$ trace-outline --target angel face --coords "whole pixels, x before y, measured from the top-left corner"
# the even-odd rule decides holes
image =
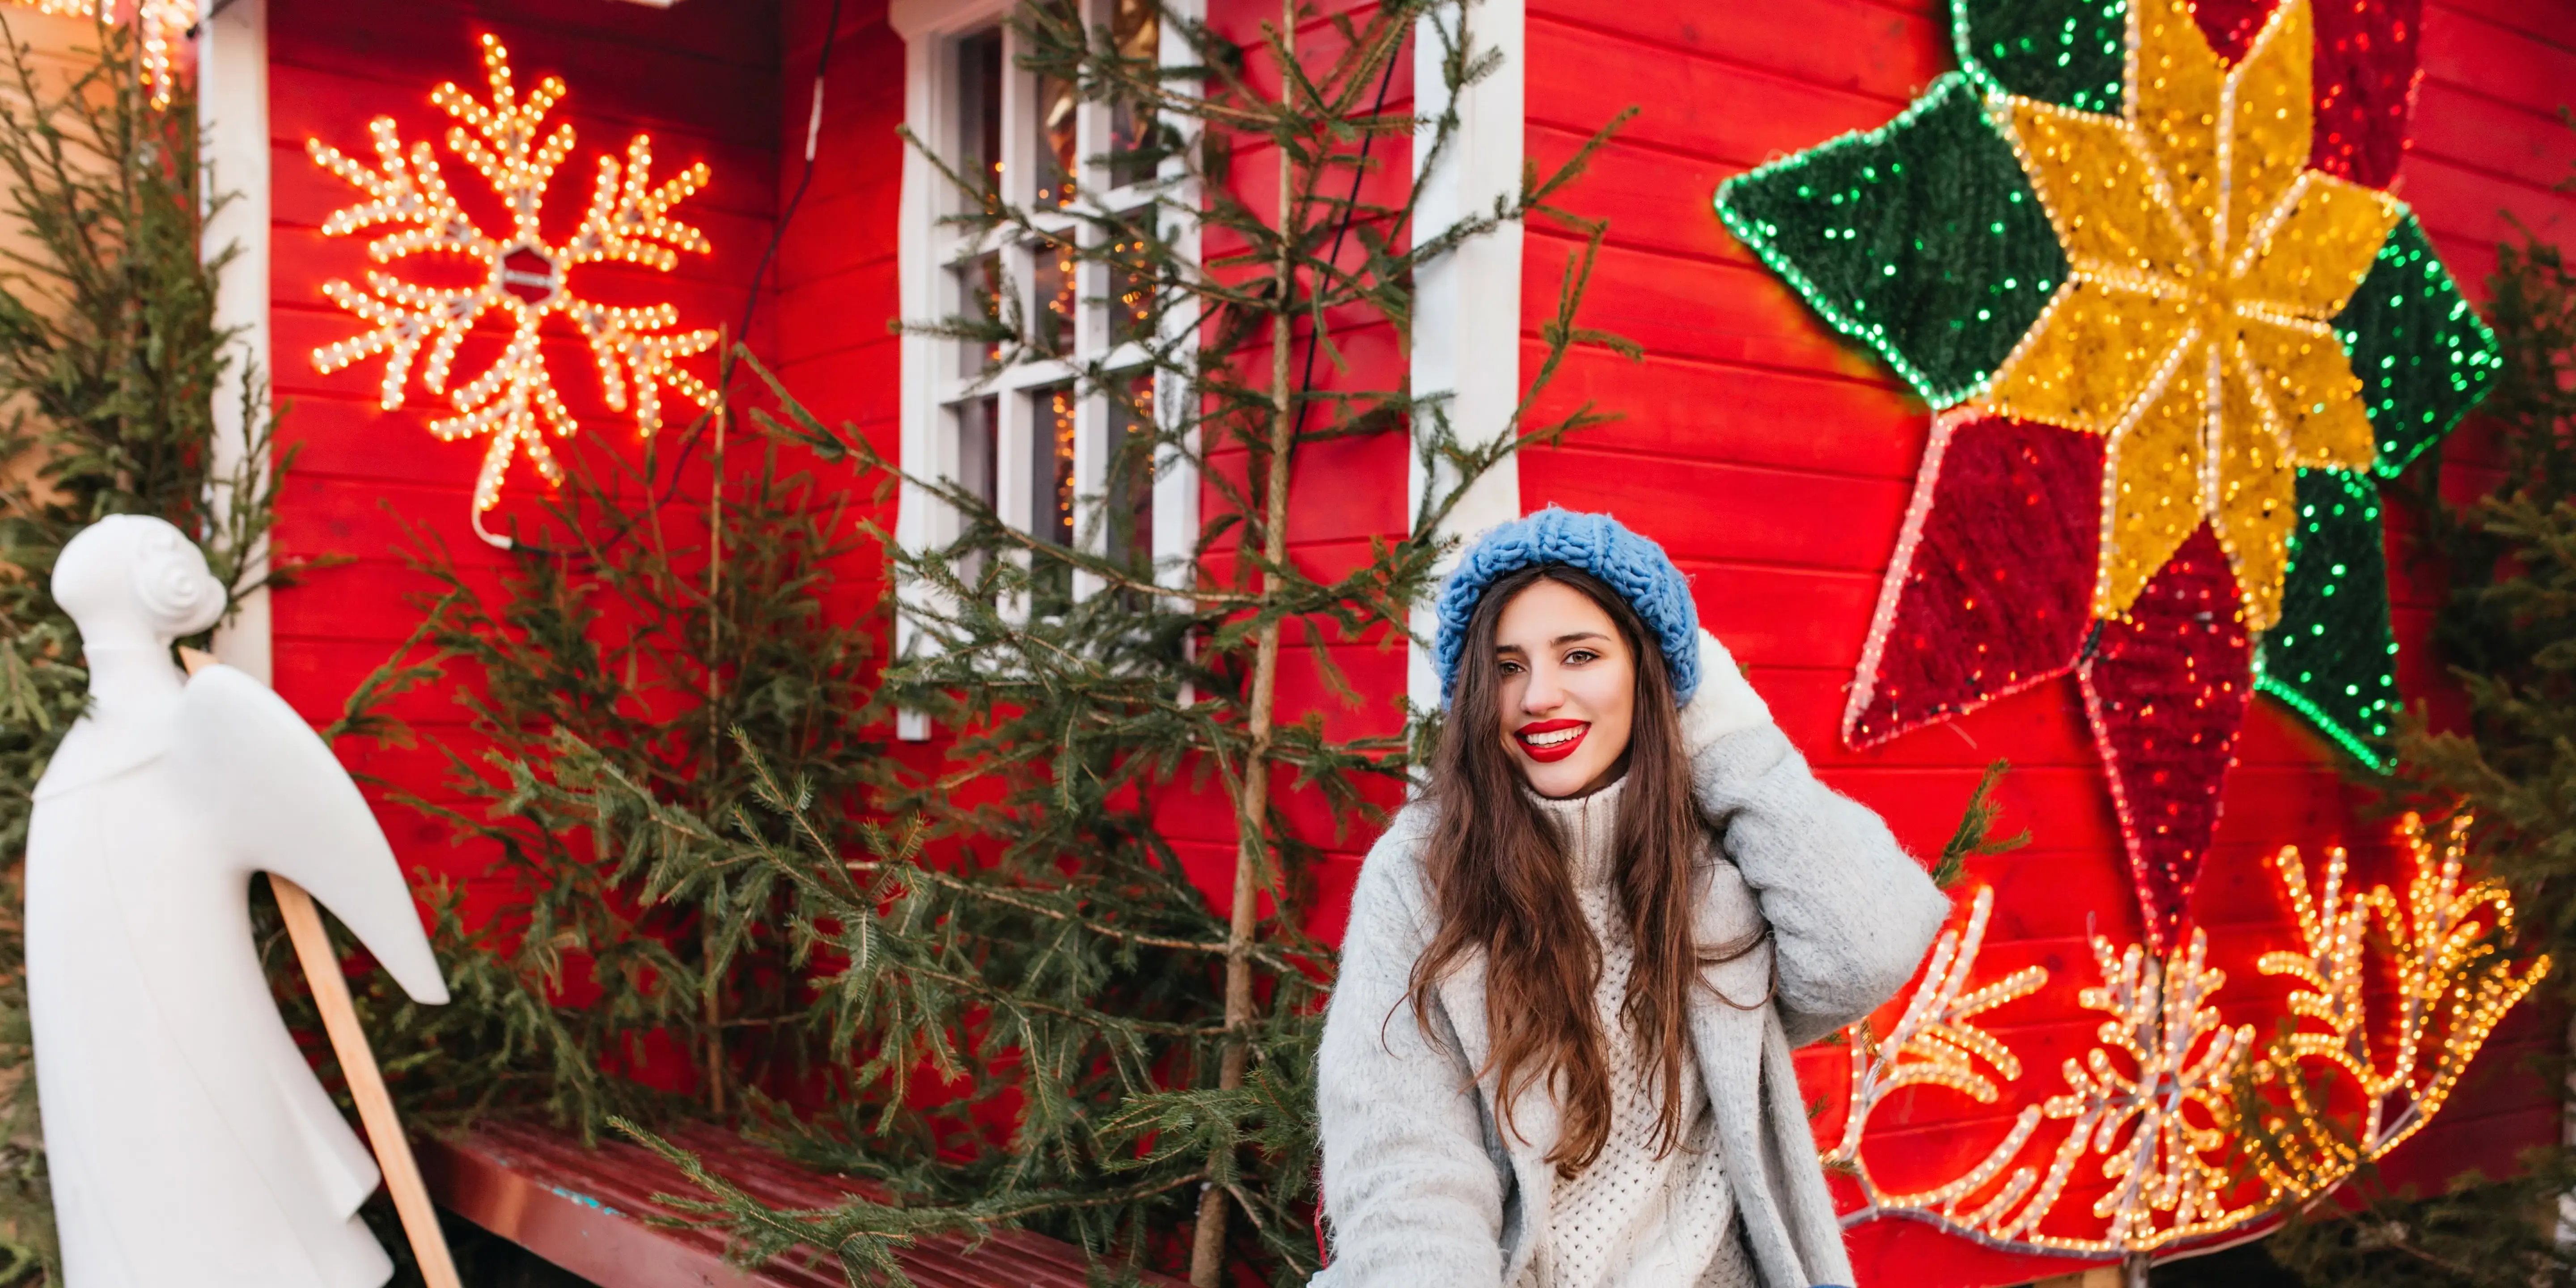
[[[86,647],[140,643],[147,638],[165,648],[177,639],[203,631],[218,622],[228,601],[224,587],[212,576],[202,553],[179,529],[163,520],[148,516],[118,515],[105,518],[74,536],[57,559],[51,585],[53,595],[80,628]]]

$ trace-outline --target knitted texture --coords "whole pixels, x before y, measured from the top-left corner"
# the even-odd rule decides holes
[[[1618,902],[1614,843],[1624,779],[1586,797],[1536,801],[1565,847],[1578,905],[1602,952],[1593,998],[1603,1039],[1612,1096],[1612,1126],[1602,1154],[1574,1177],[1557,1181],[1543,1243],[1524,1282],[1535,1288],[1672,1288],[1679,1285],[1752,1283],[1750,1259],[1737,1234],[1734,1207],[1706,1090],[1696,1060],[1683,1061],[1682,1138],[1667,1150],[1660,1137],[1661,1085],[1621,1017],[1635,961],[1634,940]]]
[[[1697,614],[1687,581],[1658,544],[1632,531],[1607,514],[1579,513],[1553,506],[1490,531],[1467,551],[1435,601],[1438,624],[1433,657],[1440,679],[1444,707],[1450,699],[1469,623],[1486,589],[1499,578],[1529,567],[1558,563],[1579,569],[1608,583],[1632,605],[1654,636],[1670,674],[1676,702],[1687,704],[1700,681]]]

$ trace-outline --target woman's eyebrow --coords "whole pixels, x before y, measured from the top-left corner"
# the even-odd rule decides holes
[[[1562,646],[1573,642],[1590,639],[1607,640],[1608,636],[1598,631],[1581,631],[1555,637],[1550,643],[1554,646]]]

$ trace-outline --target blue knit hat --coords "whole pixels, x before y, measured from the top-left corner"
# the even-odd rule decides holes
[[[1441,681],[1443,706],[1449,703],[1470,621],[1487,588],[1497,580],[1521,569],[1548,564],[1566,564],[1599,578],[1626,598],[1661,648],[1679,704],[1688,703],[1700,680],[1696,609],[1687,581],[1658,544],[1632,531],[1607,514],[1579,513],[1552,506],[1492,530],[1470,547],[1441,590],[1435,606],[1438,622],[1433,659]]]

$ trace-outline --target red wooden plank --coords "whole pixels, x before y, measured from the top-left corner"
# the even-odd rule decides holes
[[[811,263],[794,287],[781,292],[775,309],[781,336],[777,354],[782,364],[807,361],[847,347],[888,338],[891,326],[901,318],[897,266],[891,256],[892,244],[854,237],[874,253],[863,259],[853,255],[826,271]],[[818,227],[827,212],[816,212]]]
[[[1657,354],[1633,361],[1603,349],[1587,348],[1570,353],[1528,422],[1538,426],[1587,404],[1620,419],[1580,431],[1564,440],[1571,448],[1652,456],[1692,455],[1705,460],[1911,482],[1919,463],[1929,424],[1921,404],[1886,383],[1704,362]],[[1535,344],[1524,346],[1524,369],[1533,369],[1545,351]],[[1803,423],[1810,432],[1790,436],[1772,432],[1778,424]]]
[[[1903,106],[1906,92],[1892,85],[1883,93],[1858,93],[1671,48],[1533,14],[1529,34],[1529,112],[1530,120],[1587,136],[1632,106],[1642,109],[1620,136],[1748,167],[1774,155],[1806,148],[1842,132],[1881,126]],[[1799,6],[1774,6],[1794,15]]]
[[[2435,23],[2447,22],[2454,15],[2470,16],[2535,37],[2543,44],[2562,51],[2576,53],[2576,8],[2558,4],[2532,3],[2527,0],[2438,0],[2426,7],[2436,14]]]
[[[1936,16],[1927,8],[1904,10],[1864,0],[1809,0],[1805,3],[1730,6],[1722,10],[1678,5],[1604,5],[1577,0],[1539,0],[1531,6],[1530,103],[1561,87],[1542,41],[1561,28],[1612,33],[1664,51],[1686,52],[1816,85],[1902,102],[1954,64],[1946,6]]]
[[[1864,351],[1840,340],[1777,277],[1748,265],[1703,262],[1643,252],[1621,246],[1605,246],[1598,256],[1579,318],[1584,325],[1626,337],[1652,355],[1870,380],[1888,380],[1884,367]],[[1524,273],[1528,281],[1554,283],[1577,244],[1535,230],[1528,239]],[[1552,291],[1523,291],[1523,335],[1536,338],[1558,305]]]
[[[270,22],[272,66],[335,72],[363,66],[371,76],[420,96],[444,81],[474,89],[483,79],[479,35],[494,33],[510,51],[515,80],[525,87],[546,74],[561,77],[580,109],[645,125],[703,130],[757,144],[774,139],[778,83],[771,69],[705,57],[683,45],[604,39],[644,15],[596,8],[597,22],[580,29],[530,28],[487,15],[434,6],[362,6],[290,0]]]
[[[2420,87],[2413,124],[2412,152],[2548,190],[2576,174],[2576,133],[2539,104],[2508,104],[2437,80],[2428,80]]]
[[[1592,154],[1583,173],[1558,194],[1554,203],[1579,217],[1606,222],[1609,243],[1698,259],[1750,264],[1755,258],[1718,220],[1710,202],[1719,183],[1742,166],[1634,138],[1624,131]],[[1546,171],[1568,161],[1593,135],[1547,124],[1531,123],[1525,142],[1532,162]]]
[[[2545,193],[2518,182],[2467,169],[2438,157],[2410,153],[2401,165],[2397,192],[2408,200],[2448,254],[2445,234],[2484,241],[2521,244],[2527,230],[2545,241],[2564,241],[2576,227],[2576,195]]]
[[[890,137],[881,143],[862,137],[831,139],[824,145],[832,148],[827,164],[818,146],[818,174],[779,246],[781,295],[814,289],[815,279],[837,266],[891,258],[895,255],[901,145]],[[823,173],[874,175],[829,193],[823,191]],[[802,165],[800,152],[787,155],[780,182],[785,190],[792,191]]]
[[[774,66],[778,56],[779,27],[775,0],[759,0],[722,6],[651,8],[642,14],[604,13],[590,0],[424,0],[428,6],[546,34],[644,50],[684,50],[693,56],[765,72]]]
[[[2431,7],[2425,14],[2420,49],[2425,76],[2507,103],[2545,112],[2566,98],[2570,85],[2576,85],[2576,52],[2453,9]]]
[[[1660,541],[1677,561],[1714,559],[1878,574],[1895,542],[1911,483],[1751,467],[1684,456],[1654,457],[1590,450],[1577,439],[1547,454],[1544,489],[1534,489],[1525,478],[1522,500],[1532,508],[1558,502],[1570,509],[1610,511],[1633,528]],[[1654,487],[1637,487],[1642,472],[1652,472]],[[1837,520],[1820,531],[1817,517],[1828,513]]]

